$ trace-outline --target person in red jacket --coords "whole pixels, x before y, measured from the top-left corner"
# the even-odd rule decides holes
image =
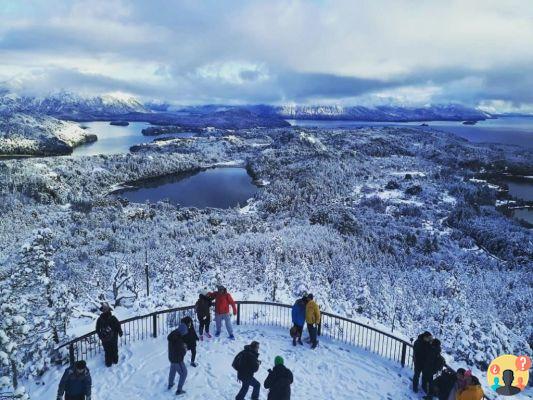
[[[217,291],[209,293],[207,295],[215,300],[215,315],[216,331],[215,336],[220,336],[221,331],[222,321],[224,321],[230,339],[235,339],[231,322],[230,307],[231,306],[234,315],[237,315],[237,309],[236,304],[231,295],[228,293],[226,288],[222,286],[218,286]]]

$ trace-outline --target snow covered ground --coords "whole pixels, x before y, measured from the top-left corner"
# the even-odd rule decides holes
[[[236,341],[230,341],[223,332],[221,338],[199,343],[197,361],[200,365],[196,368],[188,366],[189,375],[185,387],[187,399],[233,399],[240,388],[231,365],[234,356],[247,344],[254,340],[261,342],[260,352],[261,366],[256,378],[263,383],[276,355],[284,356],[286,366],[294,372],[295,381],[292,387],[292,399],[382,399],[399,400],[416,398],[410,390],[410,370],[402,368],[397,364],[360,349],[326,339],[321,340],[319,348],[312,352],[307,345],[294,348],[291,344],[286,331],[279,328],[248,326],[238,326],[236,330]],[[167,391],[168,366],[166,336],[147,341],[138,342],[120,349],[120,364],[108,370],[103,364],[103,355],[87,360],[93,379],[93,400],[122,399],[156,400],[175,398],[174,391]],[[50,371],[41,378],[41,384],[31,383],[28,387],[32,399],[41,400],[54,398],[63,368]],[[266,399],[267,393],[263,389],[260,399]]]

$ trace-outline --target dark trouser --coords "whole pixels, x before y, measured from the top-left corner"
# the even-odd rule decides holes
[[[318,343],[317,338],[317,326],[313,324],[307,324],[308,330],[310,337],[312,345],[316,345]]]
[[[71,395],[65,394],[65,400],[85,400],[85,395]]]
[[[210,315],[203,319],[199,318],[198,317],[199,325],[199,331],[200,335],[202,335],[204,331],[204,327],[206,333],[209,333],[210,317]]]
[[[432,391],[433,381],[433,372],[429,370],[422,370],[422,387],[425,392],[427,395],[431,395]]]
[[[261,384],[253,377],[249,378],[246,378],[241,380],[242,382],[242,386],[235,399],[236,400],[244,400],[250,386],[254,387],[253,388],[252,397],[253,400],[258,400],[259,398]]]
[[[419,385],[419,379],[422,372],[422,368],[419,366],[415,364],[414,369],[413,382],[412,380],[413,386],[413,390],[417,390]]]
[[[118,339],[114,339],[116,340],[110,340],[112,341],[102,343],[104,349],[105,355],[105,364],[108,368],[109,367],[113,364],[117,364],[118,362]]]
[[[191,354],[191,363],[194,363],[196,358],[196,345],[190,348]]]

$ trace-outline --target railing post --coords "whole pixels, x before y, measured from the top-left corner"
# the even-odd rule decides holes
[[[237,302],[237,325],[240,325],[241,311],[241,306],[240,302]]]
[[[404,366],[405,368],[406,359],[407,345],[404,341],[402,344],[401,365],[403,369]]]
[[[73,366],[75,362],[74,346],[73,343],[70,343],[69,346],[69,362],[71,366]]]
[[[151,335],[155,338],[157,338],[157,313],[153,313],[155,314],[152,314],[152,331],[153,335]]]
[[[317,336],[321,336],[322,332],[321,333],[322,329],[322,321],[320,321],[317,328]]]

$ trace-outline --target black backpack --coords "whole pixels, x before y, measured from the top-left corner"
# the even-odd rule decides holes
[[[238,372],[240,371],[243,354],[242,350],[241,352],[236,355],[232,363],[232,367]]]
[[[107,342],[113,339],[114,333],[114,331],[110,321],[106,321],[104,325],[102,327],[100,331],[100,337],[102,342]]]

